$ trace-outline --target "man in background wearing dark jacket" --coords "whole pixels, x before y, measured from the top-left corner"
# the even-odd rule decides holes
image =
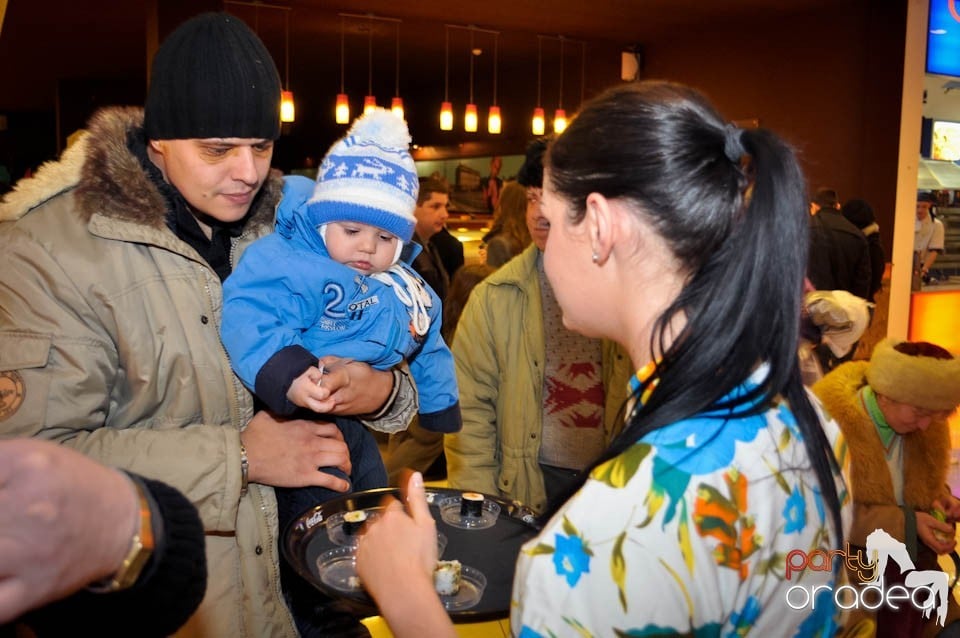
[[[863,233],[840,213],[840,203],[836,191],[828,189],[820,189],[812,202],[820,207],[810,219],[810,248],[808,266],[808,277],[817,290],[844,290],[864,299],[870,299],[871,265],[867,240]]]

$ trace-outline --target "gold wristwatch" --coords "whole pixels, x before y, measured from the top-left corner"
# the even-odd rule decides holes
[[[149,501],[140,482],[133,480],[137,491],[139,506],[139,528],[132,538],[130,547],[119,569],[113,576],[88,586],[87,590],[96,593],[106,593],[119,591],[131,587],[137,580],[152,554],[155,546],[152,528],[151,513]]]

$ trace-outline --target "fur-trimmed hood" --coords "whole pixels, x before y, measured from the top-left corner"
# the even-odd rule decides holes
[[[109,107],[100,110],[90,119],[87,129],[76,142],[65,150],[60,159],[43,164],[33,177],[21,180],[0,204],[0,221],[16,220],[46,201],[72,188],[76,188],[77,210],[83,219],[88,220],[95,214],[120,220],[131,221],[160,229],[165,225],[166,201],[145,173],[138,159],[128,148],[128,137],[143,125],[143,109],[133,107]],[[273,171],[266,181],[249,222],[260,223],[271,219],[283,186],[279,172]]]
[[[865,504],[896,505],[892,483],[885,459],[885,452],[873,422],[863,409],[858,394],[861,388],[866,385],[865,376],[868,365],[864,360],[842,364],[815,384],[812,389],[841,428],[847,441],[851,456],[851,490],[854,501]],[[949,461],[949,434],[946,420],[932,422],[926,431],[912,433],[904,437],[904,467],[903,496],[906,505],[918,510],[928,510],[933,501],[943,495]]]

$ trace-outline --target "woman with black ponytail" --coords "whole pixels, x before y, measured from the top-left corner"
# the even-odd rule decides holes
[[[836,426],[815,407],[801,382],[797,364],[798,332],[807,243],[807,214],[803,178],[792,151],[771,132],[728,125],[698,92],[672,83],[644,82],[613,88],[588,103],[548,151],[544,183],[544,214],[552,224],[543,259],[567,326],[588,336],[615,339],[627,349],[637,370],[623,433],[583,477],[576,491],[555,507],[541,534],[522,550],[515,575],[511,627],[516,636],[588,635],[831,635],[835,627],[835,570],[810,554],[841,549],[849,508],[841,471],[845,449]],[[407,488],[408,512],[397,502],[371,527],[357,554],[360,576],[396,635],[454,635],[432,589],[431,572],[436,559],[433,522],[423,496],[422,480],[415,474]]]

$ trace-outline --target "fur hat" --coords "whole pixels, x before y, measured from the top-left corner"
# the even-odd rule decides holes
[[[960,404],[960,358],[946,359],[920,355],[913,355],[898,351],[895,347],[904,342],[888,338],[879,343],[874,349],[866,373],[867,382],[876,393],[887,396],[895,401],[934,411],[953,410]]]
[[[183,139],[228,138],[277,139],[280,133],[280,78],[271,56],[259,38],[238,18],[226,13],[203,13],[183,23],[166,38],[153,59],[150,84],[145,106],[144,127],[148,139]]]
[[[397,236],[404,243],[411,241],[416,222],[414,211],[416,207],[419,184],[416,167],[408,149],[411,139],[405,122],[384,108],[378,108],[357,118],[345,137],[334,143],[319,167],[316,187],[308,204],[312,218],[323,224],[339,221],[351,221],[372,225]]]

